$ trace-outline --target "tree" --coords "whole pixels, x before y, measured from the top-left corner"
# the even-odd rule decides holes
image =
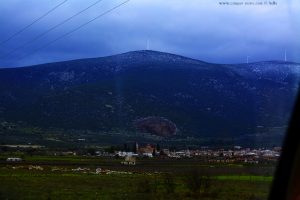
[[[133,152],[136,153],[138,152],[138,146],[136,142],[135,142],[133,146]]]
[[[88,148],[90,149],[87,149],[87,153],[92,156],[94,156],[96,154],[96,150],[92,148]]]
[[[202,175],[198,169],[193,169],[188,172],[187,172],[184,180],[187,187],[193,195],[198,196],[201,194],[204,195],[212,194],[208,191],[211,187],[212,182],[211,178],[208,174]]]
[[[1,151],[6,152],[10,149],[6,146],[2,146],[1,149]]]
[[[149,193],[153,192],[153,185],[149,179],[142,179],[138,182],[137,187],[137,189],[136,187],[138,193]]]
[[[156,155],[156,149],[154,148],[152,154],[154,158]]]
[[[123,146],[123,151],[127,151],[125,152],[129,151],[128,146],[125,142]]]
[[[36,149],[32,148],[28,148],[27,150],[26,148],[26,153],[31,156],[36,152]]]
[[[202,179],[198,170],[196,169],[192,169],[191,171],[187,172],[186,176],[185,174],[185,178],[184,180],[187,187],[193,194],[198,194],[200,193],[200,189],[202,184]]]
[[[157,142],[156,148],[159,153],[160,150],[160,146]]]
[[[175,183],[173,175],[169,173],[165,173],[167,174],[164,174],[163,179],[164,187],[166,191],[167,194],[173,194],[175,190]]]

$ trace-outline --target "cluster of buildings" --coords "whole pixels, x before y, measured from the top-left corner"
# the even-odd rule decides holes
[[[226,149],[214,149],[216,150],[209,149],[193,150],[191,151],[187,150],[185,155],[187,156],[194,157],[199,157],[206,161],[210,162],[231,163],[241,162],[246,163],[256,163],[272,161],[276,161],[279,159],[281,152],[281,148],[279,147],[275,147],[270,149],[264,148],[243,148],[239,146],[235,146],[234,148],[225,150]],[[175,155],[180,155],[175,152]]]
[[[139,146],[138,143],[134,143],[134,148],[131,148],[132,152],[128,150],[129,148],[113,152],[99,151],[95,151],[93,155],[103,157],[115,157],[124,158],[124,162],[120,162],[125,165],[135,165],[136,161],[136,158],[153,158],[153,157],[165,159],[173,159],[196,158],[200,160],[198,161],[217,163],[254,163],[252,164],[277,161],[280,156],[281,152],[281,147],[267,148],[243,148],[240,146],[235,146],[230,149],[219,149],[203,147],[196,149],[171,150],[168,148],[161,148],[157,145],[147,144],[148,145]],[[21,158],[15,157],[11,157],[6,159],[7,162],[20,162],[24,160]],[[70,155],[75,156],[78,154],[72,150],[67,152],[62,152],[58,155]]]
[[[145,146],[140,147],[137,142],[136,144],[135,142],[135,147],[133,152],[129,151],[119,151],[115,152],[115,156],[124,157],[146,157],[151,158],[155,156],[159,155],[159,151],[157,149],[155,145],[152,145],[148,144]]]
[[[205,162],[230,163],[256,163],[272,161],[277,161],[280,156],[281,152],[281,147],[276,147],[268,149],[266,148],[243,148],[239,146],[235,146],[231,149],[210,149],[206,147],[202,147],[201,149],[192,149],[194,150],[186,149],[178,151],[172,151],[167,148],[158,149],[153,145],[149,144],[143,147],[137,147],[137,152],[125,151],[117,151],[113,154],[110,155],[113,156],[122,157],[126,158],[124,162],[127,162],[128,157],[146,157],[150,158],[154,157],[169,158],[181,159],[182,158],[198,158]],[[131,161],[127,163],[134,162]]]

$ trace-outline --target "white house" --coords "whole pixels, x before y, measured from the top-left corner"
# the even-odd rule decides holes
[[[23,160],[21,158],[15,157],[10,157],[9,159],[8,157],[6,161],[11,162],[20,162]]]
[[[136,163],[136,158],[131,156],[126,156],[125,159],[125,161],[121,162],[121,164],[126,165],[135,165]]]

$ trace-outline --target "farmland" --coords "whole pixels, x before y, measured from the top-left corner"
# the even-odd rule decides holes
[[[0,199],[142,199],[200,199],[243,199],[247,200],[262,199],[266,199],[272,180],[272,176],[275,167],[274,164],[220,164],[204,163],[195,158],[177,159],[143,158],[138,158],[135,166],[125,166],[120,164],[122,158],[108,158],[88,156],[55,156],[37,155],[31,156],[25,155],[22,162],[14,163],[10,163],[5,160],[6,154],[0,155]]]

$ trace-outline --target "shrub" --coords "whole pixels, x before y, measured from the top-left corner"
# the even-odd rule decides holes
[[[172,174],[166,173],[168,174],[164,174],[163,179],[164,187],[166,191],[167,194],[173,194],[175,190],[175,183],[174,178]]]

